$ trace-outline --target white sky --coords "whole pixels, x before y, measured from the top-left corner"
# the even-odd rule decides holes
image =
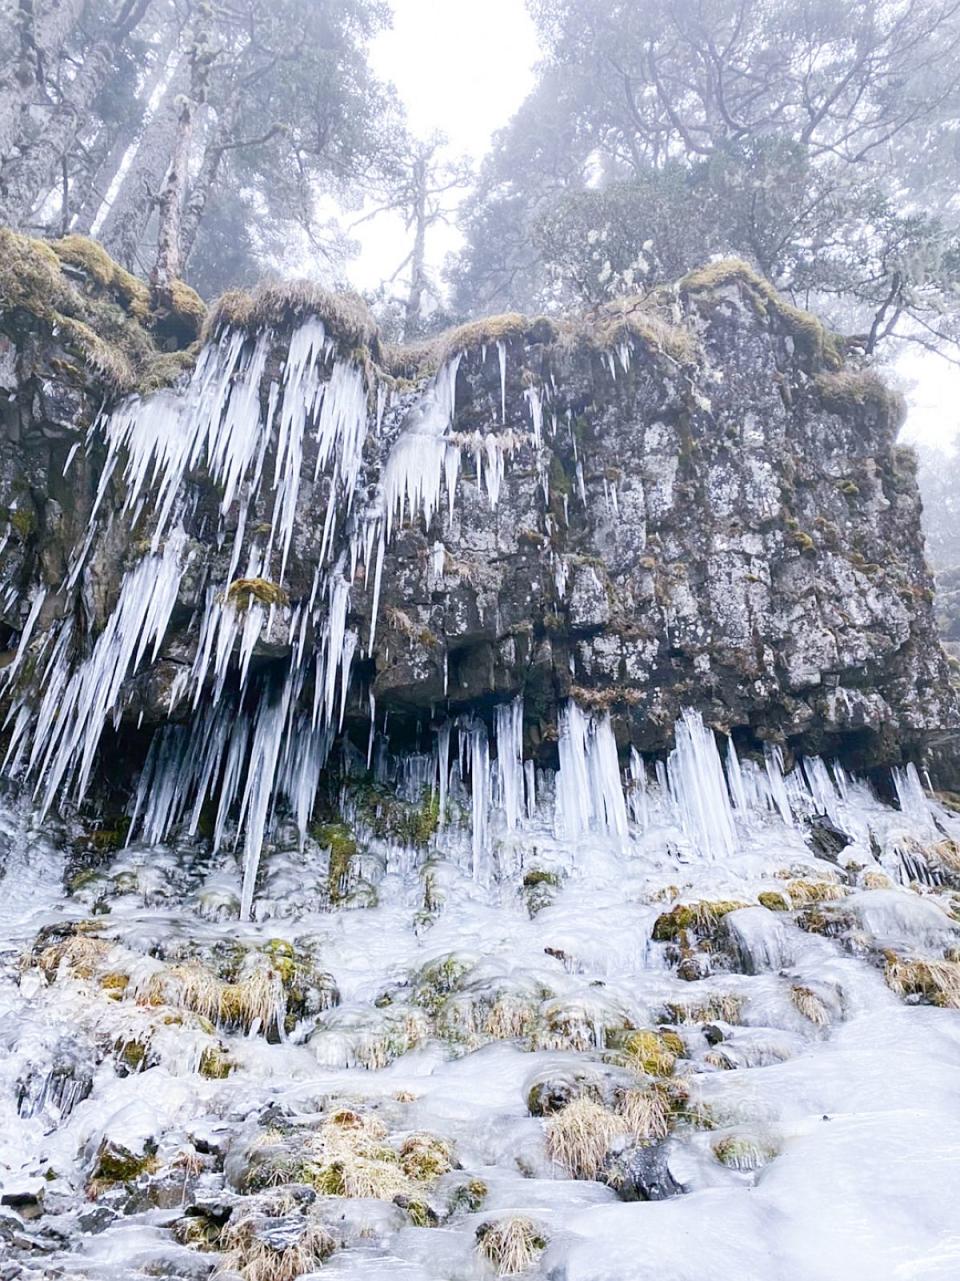
[[[492,133],[507,123],[531,87],[538,50],[534,28],[522,0],[392,0],[393,26],[374,42],[370,61],[380,77],[394,82],[404,103],[411,131],[424,138],[438,131],[447,135],[451,156],[466,155],[478,160],[488,149]],[[394,272],[411,247],[400,218],[384,215],[356,230],[363,252],[349,270],[350,280],[357,288],[371,288]],[[456,233],[439,226],[427,246],[430,265],[436,268],[459,241]]]

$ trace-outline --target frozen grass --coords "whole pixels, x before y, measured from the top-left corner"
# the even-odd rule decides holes
[[[256,1028],[264,1034],[282,1024],[286,1006],[286,999],[280,973],[266,962],[235,982],[225,982],[202,965],[191,963],[174,966],[150,976],[137,998],[145,1004],[167,1004],[192,1011],[225,1028],[241,1028],[248,1032]]]
[[[885,977],[888,985],[901,997],[916,996],[933,1005],[955,1009],[960,1008],[960,961],[948,960],[905,959],[889,953],[885,965]]]
[[[602,1169],[607,1154],[614,1141],[626,1132],[627,1126],[625,1119],[601,1104],[585,1097],[575,1100],[548,1118],[545,1124],[545,1141],[549,1158],[563,1168],[573,1177],[579,1179],[596,1179]]]
[[[821,998],[809,987],[802,985],[793,985],[790,990],[790,998],[796,1009],[807,1019],[815,1025],[821,1027],[827,1025],[830,1020],[829,1012]]]
[[[316,1224],[305,1225],[296,1240],[282,1248],[275,1248],[259,1236],[265,1224],[256,1217],[250,1216],[228,1223],[222,1234],[223,1253],[218,1273],[238,1273],[247,1281],[292,1281],[319,1268],[335,1248],[333,1239],[323,1226]]]
[[[523,1216],[511,1216],[481,1224],[477,1231],[477,1250],[495,1269],[499,1276],[518,1275],[533,1265],[546,1246],[547,1238],[542,1228],[532,1220]]]

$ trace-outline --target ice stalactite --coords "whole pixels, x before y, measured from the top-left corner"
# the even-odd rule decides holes
[[[698,851],[709,858],[717,859],[731,856],[738,845],[732,809],[714,733],[704,725],[699,714],[688,709],[677,722],[675,747],[668,757],[667,772],[670,793],[675,803],[683,828]]]
[[[495,732],[497,751],[497,771],[499,800],[506,817],[507,830],[515,830],[520,822],[524,798],[524,779],[522,749],[523,727],[523,699],[519,697],[509,703],[498,705],[495,710]]]
[[[437,738],[436,748],[437,756],[437,767],[439,783],[438,812],[438,827],[445,827],[450,770],[450,749],[451,727],[448,721],[436,730]]]
[[[68,640],[73,628],[72,618],[65,619],[45,673],[44,691],[34,721],[17,720],[7,756],[10,760],[18,749],[18,733],[32,732],[27,774],[35,779],[35,792],[42,796],[42,811],[46,813],[62,786],[79,798],[84,794],[105,725],[111,714],[118,712],[122,684],[149,653],[151,661],[157,658],[176,599],[184,566],[185,535],[180,528],[170,535],[161,554],[149,554],[123,577],[117,604],[87,658],[70,672],[67,665]]]
[[[500,376],[501,402],[501,423],[506,424],[506,378],[507,360],[506,345],[503,340],[499,340],[497,344]]]
[[[245,853],[243,909],[248,916],[260,850],[279,795],[289,802],[303,836],[333,731],[341,724],[358,637],[346,624],[351,584],[361,551],[368,567],[373,538],[350,538],[349,571],[342,551],[334,557],[334,543],[352,509],[367,428],[367,389],[361,367],[337,357],[335,342],[315,317],[293,330],[280,378],[268,382],[265,370],[276,337],[267,329],[254,338],[231,328],[203,349],[187,390],[129,399],[92,428],[88,448],[102,434],[108,449],[86,536],[69,570],[67,587],[76,586],[100,530],[105,501],[115,477],[122,478],[121,517],[132,527],[145,524],[151,551],[123,578],[118,601],[86,659],[70,660],[78,641],[68,617],[43,667],[40,706],[34,719],[23,699],[17,707],[9,760],[26,763],[48,807],[62,790],[84,795],[106,719],[119,715],[120,688],[149,652],[157,659],[190,550],[183,528],[196,507],[188,476],[202,468],[220,492],[218,537],[229,562],[227,580],[204,586],[194,661],[171,685],[170,706],[189,693],[194,715],[188,726],[158,731],[144,770],[130,830],[157,842],[191,811],[194,829],[205,797],[220,792],[215,843],[222,842],[229,810],[236,801]],[[328,491],[313,590],[308,600],[288,605],[281,584],[286,572],[308,449],[313,451],[313,478],[327,477]],[[287,657],[283,679],[250,690],[252,658],[263,649]],[[229,591],[247,538],[245,580],[268,580],[273,599]],[[310,659],[316,690],[312,716],[297,711]],[[255,516],[258,502],[268,504],[268,523]]]
[[[912,762],[901,768],[894,768],[892,772],[894,787],[900,809],[912,826],[927,834],[934,834],[935,829],[929,803],[923,789],[916,766]]]
[[[559,736],[560,769],[556,784],[556,824],[559,835],[570,838],[594,829],[623,841],[627,834],[627,813],[615,739],[609,714],[597,718],[585,712],[570,699],[560,713]]]
[[[469,758],[472,827],[471,831],[472,873],[475,881],[484,882],[488,880],[489,830],[492,796],[489,743],[486,725],[479,718],[467,718],[459,722],[461,770],[461,777],[465,776],[465,757]]]
[[[442,487],[446,485],[450,514],[454,506],[457,474],[459,470],[459,448],[446,435],[453,418],[456,380],[460,357],[456,355],[443,367],[431,388],[412,412],[391,450],[384,469],[382,484],[384,498],[385,534],[388,541],[395,523],[401,524],[407,513],[411,518],[421,514],[427,527],[439,507]]]

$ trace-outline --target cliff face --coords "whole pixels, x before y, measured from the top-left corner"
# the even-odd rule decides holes
[[[668,748],[679,711],[690,706],[749,746],[768,740],[870,766],[919,754],[931,733],[957,721],[934,625],[912,457],[894,443],[901,406],[872,374],[844,368],[834,338],[737,263],[696,272],[645,308],[633,303],[577,326],[507,316],[464,328],[431,350],[387,353],[349,309],[317,296],[223,307],[192,381],[102,414],[111,398],[90,363],[71,358],[57,329],[19,308],[4,314],[0,372],[3,389],[4,624],[8,648],[19,651],[10,685],[31,718],[47,690],[87,664],[96,640],[122,613],[123,583],[141,566],[140,596],[156,593],[162,557],[176,560],[163,619],[129,615],[126,627],[155,629],[145,653],[109,656],[111,687],[101,719],[140,729],[127,760],[144,751],[144,727],[189,721],[196,706],[232,692],[237,706],[297,667],[295,700],[333,733],[341,721],[365,748],[371,705],[392,717],[392,747],[414,748],[431,717],[481,711],[523,693],[525,755],[552,762],[558,707],[571,696],[586,710],[610,710],[619,743],[652,752]],[[99,737],[79,705],[57,739]]]

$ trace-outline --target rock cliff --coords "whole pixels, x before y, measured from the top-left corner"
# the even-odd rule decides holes
[[[843,365],[842,342],[735,261],[694,272],[673,288],[577,322],[504,316],[468,326],[418,350],[388,350],[356,306],[310,290],[227,297],[212,317],[201,363],[173,388],[131,397],[25,292],[0,319],[3,404],[3,625],[16,672],[7,685],[35,712],[53,639],[70,622],[60,675],[76,670],[117,611],[123,578],[179,531],[175,595],[150,650],[111,676],[110,719],[131,731],[124,763],[143,759],[147,727],[184,720],[250,663],[243,682],[273,682],[297,650],[299,702],[313,706],[318,682],[342,680],[344,726],[365,750],[371,705],[389,715],[393,745],[413,750],[434,715],[481,711],[523,693],[525,753],[549,761],[555,753],[557,707],[571,695],[583,708],[611,711],[619,743],[654,753],[669,747],[679,710],[692,706],[748,749],[768,740],[804,752],[828,752],[863,768],[919,755],[932,735],[958,718],[933,620],[912,454],[895,443],[902,406],[874,374]],[[99,284],[75,253],[61,287],[87,297]],[[219,668],[197,661],[216,627]],[[169,377],[191,361],[196,349],[166,357]],[[328,653],[330,622],[350,654]],[[203,691],[187,697],[186,671]]]

